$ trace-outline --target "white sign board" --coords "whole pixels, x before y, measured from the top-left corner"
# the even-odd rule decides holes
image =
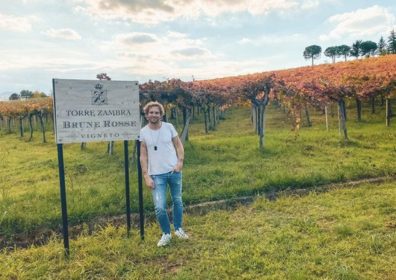
[[[53,79],[54,109],[56,141],[58,144],[69,143],[75,143],[99,141],[134,140],[138,138],[140,128],[139,92],[138,82],[134,81],[78,80]]]

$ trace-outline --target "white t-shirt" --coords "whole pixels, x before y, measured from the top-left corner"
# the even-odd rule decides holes
[[[176,150],[173,144],[172,139],[178,135],[178,134],[174,127],[171,123],[162,122],[160,129],[154,130],[147,125],[141,129],[140,134],[139,141],[144,142],[147,148],[148,156],[148,175],[156,175],[171,172],[177,163],[177,155]]]

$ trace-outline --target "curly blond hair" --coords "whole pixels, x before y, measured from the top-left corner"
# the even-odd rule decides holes
[[[147,115],[151,107],[158,107],[160,111],[161,116],[163,116],[165,111],[163,105],[160,103],[156,101],[152,101],[148,102],[144,107],[143,110],[145,114],[146,115]]]

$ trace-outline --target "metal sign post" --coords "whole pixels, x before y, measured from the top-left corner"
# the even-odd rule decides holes
[[[131,225],[131,220],[130,195],[129,176],[129,159],[128,146],[128,142],[126,139],[124,142],[124,157],[125,177],[125,185],[126,205],[126,210],[127,230],[127,234],[129,238]]]
[[[57,144],[58,158],[59,173],[60,185],[61,207],[62,215],[62,225],[63,223],[62,229],[64,245],[65,253],[66,257],[69,257],[69,243],[68,228],[67,207],[66,193],[65,180],[64,171],[63,150],[63,144]]]
[[[137,162],[138,176],[138,180],[139,200],[139,207],[140,235],[142,240],[144,240],[144,217],[143,200],[142,171],[140,161],[140,152],[141,144],[139,140],[136,140],[137,154]]]

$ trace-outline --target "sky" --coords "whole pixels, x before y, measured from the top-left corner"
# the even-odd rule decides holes
[[[370,40],[378,42],[381,36],[388,37],[390,31],[396,27],[396,1],[332,0],[164,0],[0,0],[0,80],[0,99],[7,99],[11,93],[27,89],[33,91],[38,90],[50,94],[52,89],[52,78],[69,79],[96,79],[96,74],[105,72],[114,80],[130,80],[142,83],[150,79],[163,81],[172,78],[179,78],[185,81],[223,77],[310,65],[310,60],[305,60],[302,55],[306,46],[317,44],[324,50],[330,46],[345,44],[350,45],[357,40]],[[315,63],[330,63],[331,59],[323,55]]]

